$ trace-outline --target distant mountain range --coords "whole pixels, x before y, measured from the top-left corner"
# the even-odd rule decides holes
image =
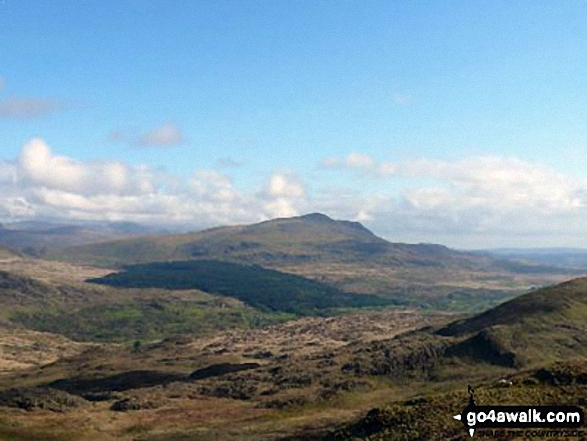
[[[376,295],[394,299],[397,303],[431,308],[469,311],[486,309],[525,291],[531,287],[553,284],[584,273],[580,271],[497,258],[476,253],[457,251],[441,245],[392,243],[375,235],[360,223],[333,219],[318,212],[298,217],[274,219],[256,224],[220,227],[187,234],[164,234],[134,237],[66,247],[47,249],[44,254],[46,258],[116,269],[131,265],[158,262],[219,261],[247,265],[255,265],[308,278],[346,292]]]
[[[41,256],[50,248],[61,248],[97,242],[114,240],[118,238],[156,233],[162,231],[133,223],[127,222],[88,222],[75,224],[45,221],[25,221],[0,225],[0,246],[35,256]]]
[[[68,247],[48,254],[60,259],[97,265],[118,267],[123,265],[161,261],[194,260],[219,260],[273,267],[319,263],[370,264],[410,268],[455,268],[471,270],[507,269],[508,262],[475,253],[456,251],[441,245],[392,243],[375,235],[360,223],[341,220],[334,220],[323,214],[315,213],[297,217],[276,219],[250,225],[221,227],[193,233],[142,237]],[[533,272],[551,270],[535,265],[515,267],[516,272]]]
[[[587,268],[587,249],[573,248],[505,248],[501,249],[496,249],[484,250],[478,253],[497,258],[515,260],[533,264],[571,268],[583,269]]]

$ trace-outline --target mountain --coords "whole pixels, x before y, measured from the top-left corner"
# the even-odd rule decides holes
[[[587,356],[587,278],[580,278],[552,287],[545,288],[528,293],[471,318],[453,323],[438,331],[439,336],[468,337],[449,352],[455,355],[463,355],[478,359],[508,366],[525,366],[538,361],[542,362],[578,356]]]
[[[587,381],[586,335],[587,279],[578,279],[552,287],[536,290],[488,311],[449,323],[451,316],[422,314],[412,311],[385,311],[325,318],[311,317],[259,329],[223,331],[200,339],[184,335],[150,342],[143,332],[132,334],[139,344],[98,346],[43,366],[0,377],[0,438],[36,440],[57,439],[128,439],[127,434],[135,435],[137,425],[142,423],[140,439],[164,441],[183,439],[270,440],[425,440],[449,439],[463,441],[470,438],[462,424],[450,418],[468,403],[467,385],[474,387],[479,405],[585,405],[585,385]],[[105,325],[115,330],[138,312],[117,307]],[[161,315],[167,309],[171,318],[186,310],[185,305],[174,309],[160,298],[151,309]],[[83,316],[83,322],[91,321],[99,309]],[[157,325],[157,314],[148,315],[148,322]],[[203,322],[202,315],[191,313],[195,322]],[[79,420],[89,421],[80,433]],[[194,428],[195,415],[199,425]]]
[[[478,252],[486,255],[504,259],[515,260],[540,265],[555,266],[567,268],[576,268],[583,269],[587,268],[587,249],[573,248],[537,248],[533,249],[517,248],[509,249],[497,249],[485,250]]]
[[[478,405],[548,405],[573,404],[585,406],[585,385],[587,381],[587,278],[580,278],[555,286],[534,291],[467,319],[455,321],[438,329],[424,329],[401,335],[393,339],[365,344],[346,352],[344,359],[350,360],[344,367],[359,377],[377,375],[409,380],[418,384],[416,396],[408,400],[394,400],[372,409],[353,422],[337,429],[301,434],[287,438],[291,440],[316,440],[347,441],[360,439],[397,441],[402,440],[437,439],[470,440],[462,425],[450,423],[450,415],[467,404],[467,386],[473,384]]]
[[[102,222],[71,224],[66,224],[58,222],[30,221],[25,221],[0,225],[0,246],[35,256],[42,256],[48,248],[60,248],[105,241],[109,241],[125,237],[135,237],[141,235],[152,234],[158,230],[128,222]]]
[[[374,234],[358,222],[334,220],[322,214],[315,213],[297,217],[276,219],[250,225],[220,227],[194,233],[150,236],[55,249],[47,252],[49,258],[104,267],[119,268],[127,265],[169,261],[212,260],[259,266],[305,277],[330,285],[347,292],[374,294],[397,298],[403,303],[413,301],[413,305],[443,309],[478,310],[485,309],[526,290],[530,287],[555,283],[569,278],[569,273],[563,269],[501,260],[479,254],[456,251],[441,245],[392,243]]]
[[[62,258],[107,266],[119,266],[128,264],[158,261],[196,259],[237,261],[269,266],[323,262],[353,263],[366,261],[395,266],[430,266],[441,267],[453,264],[469,268],[481,268],[493,263],[494,259],[469,253],[455,251],[441,245],[423,244],[412,245],[389,242],[375,235],[361,224],[357,222],[334,220],[323,214],[315,213],[297,217],[275,219],[251,225],[214,228],[196,233],[144,237],[71,247],[58,251]]]

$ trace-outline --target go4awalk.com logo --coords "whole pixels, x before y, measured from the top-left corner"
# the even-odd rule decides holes
[[[542,438],[563,437],[584,437],[584,412],[582,408],[570,405],[556,406],[503,406],[477,405],[474,395],[474,389],[469,386],[469,403],[460,414],[454,415],[454,419],[462,422],[472,438],[476,431],[482,436],[521,436],[529,438],[536,437]]]

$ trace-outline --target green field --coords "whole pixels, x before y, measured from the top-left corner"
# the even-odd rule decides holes
[[[12,321],[34,330],[61,334],[78,341],[108,341],[153,340],[179,334],[201,335],[221,330],[237,328],[253,328],[289,320],[293,316],[283,313],[263,313],[244,306],[211,307],[189,302],[180,303],[166,301],[162,299],[143,303],[96,305],[73,311],[58,309],[51,311],[18,312],[13,315]]]

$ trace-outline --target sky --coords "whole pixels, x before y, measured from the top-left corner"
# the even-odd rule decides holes
[[[187,230],[321,212],[338,219],[358,220],[381,237],[400,242],[434,242],[460,248],[587,246],[587,3],[583,1],[445,1],[167,0],[0,0],[0,223],[25,220],[94,221],[128,221]]]

